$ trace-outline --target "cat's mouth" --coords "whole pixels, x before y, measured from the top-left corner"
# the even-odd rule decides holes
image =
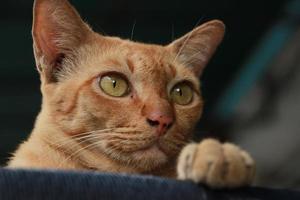
[[[165,163],[173,157],[178,152],[179,146],[177,146],[174,138],[174,134],[170,134],[163,136],[159,137],[151,132],[139,131],[135,127],[131,128],[126,128],[119,128],[107,129],[106,133],[100,132],[97,137],[93,137],[90,142],[94,144],[99,144],[95,146],[97,146],[101,152],[114,159],[116,159],[127,164],[140,166],[141,163],[144,163],[143,166],[154,167]]]
[[[180,148],[176,149],[169,146],[170,144],[164,139],[166,138],[156,138],[156,140],[149,144],[143,147],[138,149],[131,154],[138,160],[143,159],[148,159],[150,160],[155,159],[155,162],[157,162],[161,164],[164,163],[173,158],[181,151],[177,150],[182,148]]]

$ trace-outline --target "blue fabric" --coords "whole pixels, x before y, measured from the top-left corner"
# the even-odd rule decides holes
[[[277,190],[258,188],[246,188],[235,190],[220,190],[216,191],[185,181],[179,181],[148,176],[133,176],[118,174],[105,174],[89,172],[74,172],[52,171],[33,171],[0,169],[0,200],[67,200],[77,200],[81,199],[88,200],[141,200],[231,200],[239,200],[243,199],[256,200],[274,200],[278,199],[289,200],[300,200],[300,192],[284,190]]]

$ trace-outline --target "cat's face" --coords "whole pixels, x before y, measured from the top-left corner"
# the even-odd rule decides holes
[[[218,21],[214,21],[201,26],[189,34],[167,46],[149,45],[138,43],[111,37],[105,37],[93,32],[87,25],[83,23],[76,11],[64,0],[38,0],[35,4],[35,17],[33,30],[35,54],[38,68],[41,75],[43,98],[43,110],[48,114],[51,125],[60,129],[62,133],[79,140],[81,145],[94,152],[100,152],[120,162],[150,170],[175,158],[190,137],[194,126],[201,115],[203,103],[201,97],[198,78],[223,36],[224,26]]]

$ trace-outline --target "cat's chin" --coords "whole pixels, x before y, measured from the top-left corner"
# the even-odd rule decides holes
[[[153,144],[153,145],[147,148],[141,149],[132,153],[130,157],[138,163],[140,167],[142,163],[143,164],[145,168],[154,168],[164,164],[168,162],[168,157],[161,147],[160,148],[159,144]]]
[[[152,157],[156,159],[162,158],[160,159],[165,160],[167,160],[167,158],[166,154],[161,147],[157,144],[154,144],[149,147],[139,150],[133,153],[132,155],[140,159],[150,158]]]
[[[158,143],[155,143],[147,147],[140,149],[136,149],[138,150],[128,153],[124,153],[120,152],[116,153],[108,153],[107,155],[113,159],[116,160],[120,161],[120,162],[133,167],[138,168],[143,171],[149,171],[159,167],[165,164],[169,161],[167,154],[164,151],[159,145]]]

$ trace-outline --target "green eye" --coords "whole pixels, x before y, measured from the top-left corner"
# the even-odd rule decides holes
[[[107,94],[114,97],[121,97],[127,94],[129,90],[129,87],[127,81],[121,76],[117,74],[109,74],[111,75],[106,75],[101,78],[99,84],[101,89]]]
[[[193,90],[189,85],[189,84],[182,82],[184,83],[180,83],[176,85],[175,85],[171,91],[171,97],[174,102],[180,105],[185,105],[190,104],[193,98]]]

